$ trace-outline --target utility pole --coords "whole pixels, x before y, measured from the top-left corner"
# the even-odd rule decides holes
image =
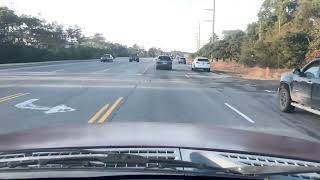
[[[199,20],[198,27],[198,49],[202,48],[201,47],[201,25]]]
[[[215,0],[213,0],[213,15],[212,30],[212,43],[213,43],[215,39],[214,40],[215,36],[215,11],[216,9],[215,4]]]
[[[198,25],[195,30],[195,38],[197,49],[198,51],[201,47],[201,25],[199,20]]]
[[[213,0],[213,9],[206,9],[204,10],[211,11],[212,13],[212,20],[205,20],[208,22],[212,22],[212,35],[211,42],[212,44],[215,40],[215,17],[216,5],[215,0]]]

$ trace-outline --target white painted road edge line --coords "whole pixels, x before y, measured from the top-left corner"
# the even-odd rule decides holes
[[[190,78],[190,76],[186,74],[185,76],[188,78]]]
[[[254,121],[250,118],[238,110],[227,103],[224,103],[225,105],[237,113],[245,119],[251,123],[255,123],[255,121]]]

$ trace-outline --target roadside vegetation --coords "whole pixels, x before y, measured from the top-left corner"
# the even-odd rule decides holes
[[[258,21],[247,25],[246,31],[234,30],[224,31],[221,38],[215,38],[215,42],[206,44],[192,56],[204,56],[219,60],[228,60],[238,62],[250,67],[256,66],[274,68],[290,68],[304,64],[313,58],[320,57],[320,0],[265,0],[258,14]]]
[[[83,34],[81,28],[75,25],[76,26],[65,27],[55,22],[51,23],[36,17],[25,15],[18,15],[12,10],[6,7],[0,7],[0,63],[17,63],[54,60],[91,59],[97,58],[106,53],[111,54],[116,57],[121,56],[128,56],[134,53],[138,53],[140,57],[154,57],[160,54],[164,53],[161,49],[153,47],[147,50],[137,45],[130,47],[116,43],[108,42],[103,35],[98,33],[88,37]]]

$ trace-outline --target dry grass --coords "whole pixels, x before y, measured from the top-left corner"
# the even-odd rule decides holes
[[[249,68],[251,67],[246,67],[240,64],[235,62],[225,61],[214,61],[212,64],[212,68],[215,70],[219,71],[228,72],[238,75],[244,78],[250,79],[269,80],[276,80],[280,79],[281,75],[282,74],[291,70],[292,69],[275,69],[265,68],[255,67]]]

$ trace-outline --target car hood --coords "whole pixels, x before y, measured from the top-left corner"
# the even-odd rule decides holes
[[[320,161],[320,143],[283,136],[266,134],[249,131],[219,127],[207,125],[152,123],[136,122],[134,123],[112,123],[105,125],[61,126],[26,130],[13,133],[5,134],[0,135],[0,151],[47,148],[57,148],[98,147],[174,147],[200,149],[265,155],[297,159],[316,161]]]

